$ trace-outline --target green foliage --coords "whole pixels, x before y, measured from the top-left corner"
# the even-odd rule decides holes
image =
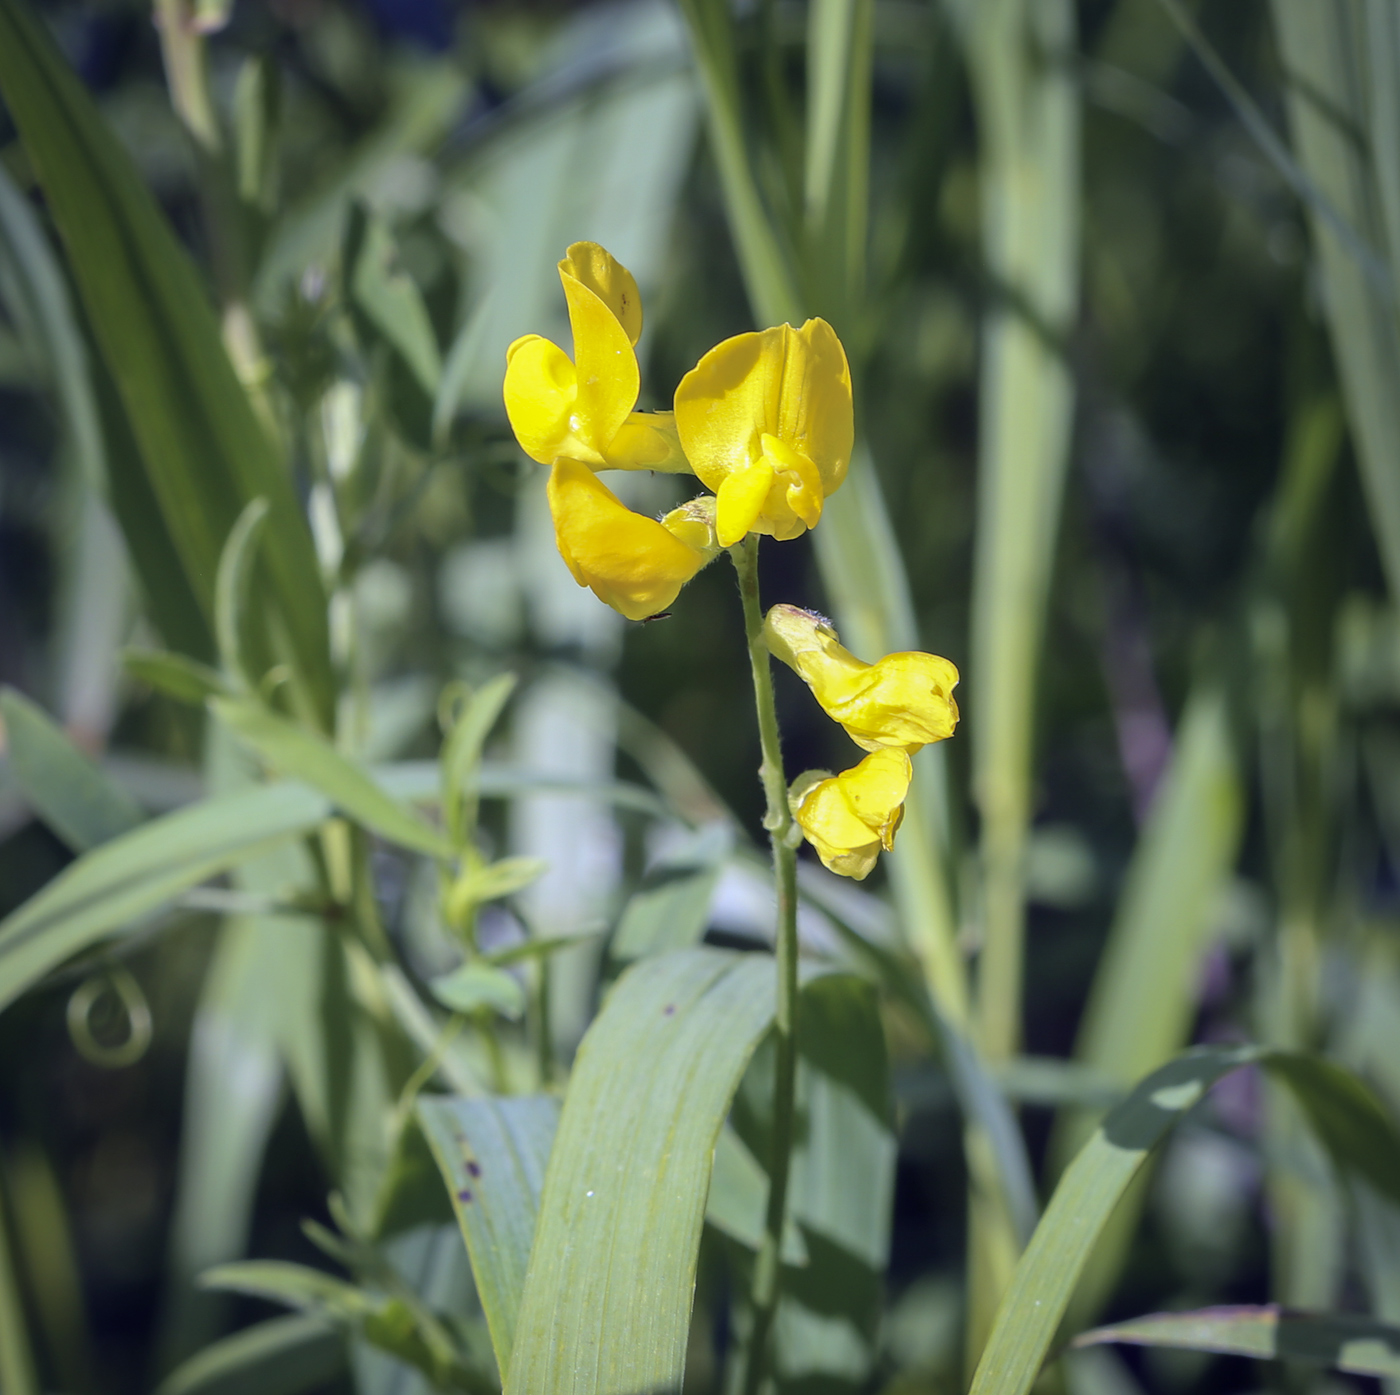
[[[0,669],[0,1117],[0,1385],[7,1395],[83,1386],[81,1351],[116,1340],[86,1317],[70,1249],[92,1294],[163,1291],[149,1352],[112,1362],[113,1395],[312,1391],[831,1394],[1120,1389],[1070,1348],[1116,1343],[1280,1361],[1400,1382],[1400,942],[1397,938],[1400,458],[1400,28],[1386,3],[1274,0],[1193,10],[1177,0],[838,0],[461,7],[442,54],[408,56],[350,4],[244,11],[215,0],[155,0],[159,40],[72,72],[99,26],[87,2],[54,13],[0,0]],[[806,764],[842,769],[852,751],[756,659],[758,736],[724,567],[700,575],[665,619],[628,629],[576,587],[555,550],[542,478],[506,434],[499,390],[507,346],[536,331],[569,346],[553,263],[574,239],[599,239],[635,272],[646,306],[641,409],[658,410],[703,348],[751,326],[825,316],[848,348],[858,412],[853,461],[810,540],[763,547],[763,578],[833,615],[859,658],[930,646],[958,662],[966,731],[914,756],[915,783],[893,855],[860,887],[794,861],[782,788]],[[1224,1378],[1148,1361],[1131,1373],[1148,1395],[1213,1395]],[[674,477],[636,471],[617,485],[629,508],[660,517],[682,500]],[[143,1061],[111,1049],[106,1007],[154,1021]],[[250,1298],[297,1310],[231,1332]],[[758,844],[774,832],[779,915]],[[1077,1332],[1107,1306],[1150,1315]],[[757,563],[742,553],[744,601],[757,614]]]

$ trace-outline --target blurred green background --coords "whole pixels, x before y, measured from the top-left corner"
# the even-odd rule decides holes
[[[1044,1192],[1070,1147],[1067,1085],[1041,1059],[1074,1057],[1113,1077],[1112,1029],[1095,1055],[1081,1029],[1113,925],[1135,914],[1167,966],[1136,963],[1138,1001],[1180,1000],[1179,1042],[1267,1039],[1332,1049],[1400,1102],[1400,942],[1397,915],[1400,642],[1357,453],[1367,389],[1343,388],[1315,226],[1338,197],[1289,124],[1332,109],[1280,54],[1281,4],[1198,5],[1207,59],[1158,0],[1079,0],[1068,46],[1020,54],[1025,82],[1061,83],[1076,107],[1078,175],[1066,199],[1080,286],[1067,315],[1047,320],[988,252],[989,104],[968,61],[968,5],[874,0],[867,269],[832,315],[856,363],[857,414],[907,572],[919,643],[960,666],[963,727],[941,753],[945,860],[958,948],[972,961],[983,943],[987,846],[977,795],[977,721],[995,705],[996,664],[979,661],[975,590],[989,406],[993,399],[984,352],[997,316],[1020,317],[1072,386],[1063,496],[1019,501],[1049,548],[1042,655],[1017,681],[1033,732],[1028,837],[1019,865],[1028,911],[1019,1040],[988,1053],[1009,1083]],[[376,761],[433,757],[442,684],[511,669],[522,684],[499,750],[528,769],[656,783],[695,813],[728,808],[758,841],[762,794],[737,599],[726,565],[702,572],[665,620],[630,626],[575,586],[553,546],[542,469],[519,454],[499,406],[505,346],[519,334],[566,332],[554,265],[572,240],[597,239],[636,273],[645,303],[642,406],[659,407],[706,348],[755,323],[682,13],[664,0],[570,4],[412,0],[201,1],[215,138],[201,147],[199,102],[173,103],[152,8],[135,0],[85,0],[37,10],[205,276],[229,342],[252,344],[239,374],[279,425],[324,571],[338,577],[330,620],[358,755]],[[329,1179],[276,1062],[248,1063],[267,1157],[245,1180],[247,1221],[178,1222],[188,1065],[201,1040],[196,1010],[221,917],[191,904],[124,951],[155,1028],[138,1062],[109,1070],[76,1044],[65,1014],[82,972],[59,972],[0,1015],[0,1178],[44,1389],[137,1392],[194,1345],[271,1310],[251,1299],[194,1311],[190,1273],[235,1253],[322,1263],[299,1221],[325,1216]],[[41,703],[151,813],[187,803],[205,783],[203,717],[124,672],[123,646],[183,640],[102,501],[104,461],[127,447],[81,414],[112,391],[94,354],[77,388],[37,300],[14,209],[0,238],[0,679]],[[1395,1265],[1368,1268],[1314,1146],[1295,1164],[1257,1078],[1241,1076],[1177,1136],[1144,1194],[1141,1223],[1101,1315],[1277,1299],[1321,1307],[1398,1301]],[[944,1391],[961,1386],[966,1177],[954,1098],[907,1012],[886,1009],[900,1136],[884,1332],[867,1388]],[[536,796],[489,813],[488,846],[552,859],[520,910],[539,934],[610,926],[662,841],[641,817]],[[752,163],[778,227],[792,169],[770,102],[774,80],[801,107],[808,6],[760,0],[734,20]],[[1189,699],[1232,812],[1180,808],[1173,838],[1208,840],[1135,894],[1130,870],[1182,746]],[[1098,1391],[1302,1390],[1299,1376],[1204,1356],[1151,1352],[1115,1362]],[[0,913],[18,906],[73,856],[9,778],[0,788]],[[841,737],[785,669],[776,676],[789,773],[848,762]],[[764,595],[842,616],[809,537],[764,551]],[[767,914],[760,881],[723,876],[707,921],[712,944],[752,944]],[[555,982],[555,1041],[567,1056],[593,1009],[596,951],[582,951]],[[423,880],[387,853],[374,862],[382,918],[410,942]],[[47,218],[25,151],[0,113],[1,195]],[[1343,211],[1384,261],[1384,190]],[[672,478],[627,479],[627,502],[653,513],[680,499]],[[1396,479],[1400,458],[1372,447],[1376,471]],[[1241,88],[1227,91],[1206,64],[1215,56]],[[351,271],[374,262],[381,278],[367,291]],[[863,889],[887,901],[883,870]],[[1157,1058],[1122,1063],[1132,1080]]]

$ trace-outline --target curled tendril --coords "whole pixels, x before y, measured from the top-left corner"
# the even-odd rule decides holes
[[[68,1002],[66,1017],[69,1034],[75,1048],[84,1059],[102,1068],[117,1069],[131,1066],[141,1059],[149,1047],[153,1033],[153,1021],[148,1002],[138,982],[126,969],[118,966],[109,968],[87,978],[74,992]],[[113,1044],[99,1040],[92,1026],[93,1010],[109,995],[115,998],[125,1015],[127,1028],[125,1038]]]

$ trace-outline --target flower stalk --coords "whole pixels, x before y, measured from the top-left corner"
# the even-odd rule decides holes
[[[770,833],[777,900],[776,953],[777,976],[776,1051],[768,1202],[764,1234],[756,1260],[752,1288],[753,1319],[741,1388],[745,1395],[756,1395],[764,1380],[780,1288],[780,1265],[794,1127],[796,1082],[797,932],[796,851],[793,840],[794,824],[788,801],[768,649],[764,640],[757,568],[758,536],[751,535],[730,550],[738,578],[752,675],[762,754],[760,773],[766,797],[765,827]]]

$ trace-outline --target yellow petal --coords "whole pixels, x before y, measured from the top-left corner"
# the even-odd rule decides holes
[[[585,463],[562,457],[554,462],[547,488],[558,548],[576,580],[630,620],[642,620],[665,610],[709,558],[705,551],[682,539],[660,522],[628,510]]]
[[[853,441],[853,417],[849,370],[839,338],[823,320],[810,320],[799,330],[785,325],[728,339],[707,353],[679,385],[675,399],[676,423],[683,449],[698,477],[717,493],[728,476],[749,467],[765,454],[762,438],[769,435],[814,468],[822,499],[834,493],[845,478]],[[794,536],[820,514],[809,497],[816,487],[806,471],[794,478],[799,487],[791,499],[786,484],[782,494],[762,506],[756,529],[779,537]]]
[[[721,545],[727,547],[739,542],[753,529],[773,490],[776,476],[771,464],[764,458],[752,464],[729,474],[721,480],[717,492],[716,533]]]
[[[821,478],[815,464],[800,452],[768,433],[762,433],[760,442],[764,457],[773,467],[783,483],[783,503],[808,528],[815,527],[820,519],[825,495]],[[782,520],[775,517],[774,524],[780,524]]]
[[[601,457],[606,457],[608,448],[636,405],[640,384],[639,369],[632,343],[619,320],[601,297],[576,278],[564,272],[561,262],[561,275],[573,335],[577,393],[573,432]]]
[[[960,679],[956,667],[943,657],[917,652],[889,654],[873,665],[862,662],[841,645],[835,631],[824,618],[794,606],[780,605],[772,607],[765,621],[765,640],[771,652],[801,676],[828,715],[840,723],[856,743],[868,751],[894,746],[912,753],[922,746],[951,736],[958,720],[958,709],[951,692]]]
[[[639,412],[633,411],[608,445],[605,468],[649,470],[671,473],[691,473],[689,463],[681,450],[672,412]]]
[[[602,300],[624,329],[633,345],[638,342],[642,328],[642,307],[638,288],[630,272],[598,244],[591,242],[577,242],[568,247],[565,259],[558,264],[561,277],[569,276],[580,282]]]
[[[861,881],[873,869],[880,850],[892,848],[913,771],[906,753],[896,750],[879,750],[865,757],[857,766],[837,776],[814,783],[795,798],[795,816],[802,831],[828,869]]]
[[[570,419],[575,407],[576,381],[574,366],[562,349],[538,335],[528,335],[516,340],[507,351],[508,360],[503,389],[506,412],[520,445],[531,458],[548,465],[565,447],[571,436]]]

